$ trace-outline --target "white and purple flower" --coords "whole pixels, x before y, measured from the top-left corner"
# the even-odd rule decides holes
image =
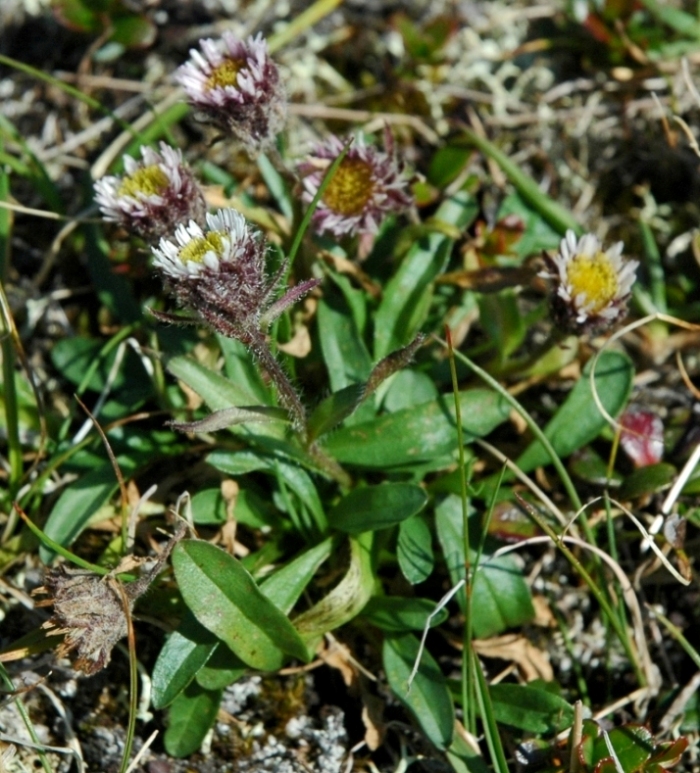
[[[221,41],[206,39],[200,41],[200,50],[191,49],[189,60],[177,70],[176,79],[183,87],[191,104],[201,119],[232,133],[252,151],[257,152],[271,145],[283,127],[286,119],[286,96],[277,66],[269,56],[267,44],[260,34],[243,42],[227,31]]]
[[[155,268],[163,274],[179,304],[192,310],[215,330],[226,336],[236,338],[249,345],[260,341],[260,331],[264,329],[290,305],[301,298],[318,284],[318,280],[310,280],[290,289],[280,299],[274,300],[287,266],[282,266],[272,279],[267,276],[265,262],[266,245],[261,235],[250,227],[243,216],[233,209],[223,209],[207,214],[205,228],[193,221],[178,226],[172,239],[161,238],[159,246],[152,248]]]
[[[581,332],[605,329],[626,315],[626,304],[636,277],[636,270],[639,264],[637,260],[626,260],[622,257],[623,243],[619,242],[604,250],[598,238],[589,232],[578,239],[573,231],[569,230],[561,241],[559,252],[553,257],[545,255],[548,271],[539,274],[554,281],[555,289],[551,302],[555,320],[573,332]]]
[[[375,234],[386,214],[403,212],[412,205],[413,199],[409,192],[409,180],[405,178],[393,152],[393,138],[387,129],[385,142],[387,153],[365,144],[361,137],[349,149],[326,188],[313,215],[313,226],[318,233],[326,231],[338,237],[350,234]],[[341,153],[345,146],[342,140],[332,135],[328,140],[317,147],[307,160],[298,165],[304,189],[303,200],[309,204],[317,193],[328,167]]]
[[[95,197],[105,219],[119,224],[149,241],[157,241],[160,237],[172,233],[178,224],[190,221],[203,222],[206,211],[205,200],[191,170],[184,162],[180,151],[161,142],[159,153],[152,148],[145,146],[141,148],[142,161],[138,161],[130,156],[124,156],[125,175],[119,176],[105,176],[94,183]]]

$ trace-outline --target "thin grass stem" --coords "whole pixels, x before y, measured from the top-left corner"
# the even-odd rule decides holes
[[[463,636],[462,673],[462,702],[464,713],[465,725],[470,732],[476,733],[476,724],[472,660],[474,655],[471,645],[472,637],[472,622],[471,605],[472,595],[468,506],[468,494],[466,478],[466,465],[463,440],[461,406],[455,360],[455,355],[450,330],[447,326],[445,330],[454,398],[460,478],[460,495],[462,507],[462,523],[464,547],[465,621]]]
[[[487,372],[459,351],[454,351],[454,357],[466,365],[478,376],[490,386],[509,403],[524,419],[532,433],[543,446],[549,455],[571,502],[573,507],[577,511],[581,509],[582,504],[574,485],[563,463],[549,440],[541,429],[521,404],[495,379]],[[590,529],[583,519],[584,531],[588,540],[593,541]],[[449,349],[447,342],[435,336],[436,341],[442,346]]]
[[[9,469],[7,497],[7,506],[18,492],[23,474],[22,448],[19,436],[19,410],[15,379],[15,370],[16,354],[14,349],[12,333],[14,326],[4,290],[9,270],[12,217],[8,210],[2,209],[0,213],[0,281],[2,296],[2,326],[0,348],[2,359],[2,371],[3,393],[7,439]],[[5,170],[0,170],[0,200],[5,201],[9,195],[9,178]],[[8,514],[8,524],[14,525],[11,514]]]

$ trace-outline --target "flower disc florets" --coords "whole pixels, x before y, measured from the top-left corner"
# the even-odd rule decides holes
[[[221,41],[206,39],[200,41],[201,52],[193,48],[190,52],[190,60],[178,69],[175,77],[185,90],[189,101],[203,119],[233,133],[251,150],[256,152],[272,144],[284,125],[286,117],[286,97],[277,66],[269,56],[266,43],[260,34],[244,42],[239,40],[230,32],[225,32]]]
[[[634,260],[623,260],[622,255],[623,245],[621,241],[604,251],[599,240],[593,234],[586,234],[579,239],[570,229],[561,242],[558,255],[545,257],[549,270],[540,275],[554,280],[556,287],[551,303],[555,320],[573,332],[593,331],[606,328],[625,316],[627,303],[639,263]]]
[[[116,222],[147,240],[156,241],[161,237],[171,233],[179,223],[191,221],[203,222],[206,209],[204,197],[190,169],[183,161],[181,152],[161,142],[160,153],[147,146],[141,148],[142,161],[138,161],[129,156],[124,156],[125,175],[121,176],[105,176],[95,183],[96,200],[105,219]]]
[[[408,190],[408,180],[402,176],[402,168],[394,157],[391,133],[386,134],[387,153],[365,145],[361,138],[351,146],[326,188],[314,213],[313,222],[315,229],[319,232],[327,231],[338,237],[348,234],[375,234],[382,219],[390,212],[399,213],[411,206],[413,200]],[[333,136],[316,148],[308,160],[299,165],[304,187],[303,200],[309,204],[318,191],[328,167],[343,151],[344,143],[337,137]]]

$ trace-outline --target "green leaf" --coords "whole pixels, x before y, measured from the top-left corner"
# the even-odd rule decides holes
[[[47,536],[64,547],[69,546],[85,528],[93,515],[107,503],[118,487],[114,470],[109,462],[104,462],[101,466],[81,476],[65,489],[55,504],[47,520],[43,530]],[[126,476],[135,469],[135,465],[129,457],[118,457],[118,462],[123,474]],[[42,562],[48,565],[55,557],[55,552],[42,545],[38,551]]]
[[[489,336],[494,342],[501,361],[505,361],[522,343],[527,332],[527,328],[521,313],[515,293],[509,289],[496,294],[483,294],[479,301],[480,315],[480,321]]]
[[[185,757],[198,750],[217,716],[222,694],[222,690],[207,690],[194,682],[172,702],[168,715],[168,727],[164,735],[164,742],[167,753],[174,757]]]
[[[352,414],[358,407],[365,392],[365,383],[353,384],[333,393],[323,400],[313,411],[308,420],[308,439],[313,440],[320,437],[328,432]]]
[[[266,598],[250,575],[239,562],[220,549],[203,541],[189,540],[178,544],[173,552],[173,567],[185,602],[200,623],[228,645],[234,653],[250,666],[262,670],[276,670],[281,666],[287,654],[306,661],[308,656],[305,646],[286,616]]]
[[[383,300],[375,316],[375,359],[381,359],[391,351],[407,344],[419,331],[427,315],[432,298],[432,284],[437,276],[443,272],[452,250],[453,241],[441,234],[431,233],[421,237],[409,251],[395,275],[388,283],[384,292]]]
[[[178,356],[168,361],[167,368],[172,375],[181,380],[205,400],[210,409],[215,411],[233,406],[248,405],[254,405],[258,402],[255,395],[249,391],[239,382],[232,381],[219,373],[212,371],[190,357]]]
[[[287,220],[292,221],[294,214],[293,200],[288,187],[287,182],[284,177],[280,174],[266,155],[261,153],[257,159],[258,166],[268,191],[275,201],[281,212]]]
[[[157,28],[146,15],[129,14],[118,17],[112,18],[112,33],[109,40],[119,43],[128,48],[145,48],[153,44],[156,38],[157,32]]]
[[[438,399],[439,395],[433,380],[426,374],[417,370],[405,369],[395,374],[391,380],[384,396],[383,405],[384,409],[389,412],[394,412]]]
[[[374,357],[378,360],[412,340],[419,331],[426,318],[432,298],[432,285],[437,276],[443,272],[452,251],[453,240],[439,233],[429,233],[419,238],[407,253],[396,273],[386,285],[381,303],[375,317]],[[478,212],[473,197],[462,190],[443,202],[435,215],[436,219],[461,229],[465,228],[474,218]]]
[[[506,724],[523,731],[538,734],[555,734],[573,725],[573,707],[562,698],[545,690],[525,685],[509,684],[497,684],[489,686],[494,716],[499,723]]]
[[[386,636],[383,647],[383,662],[388,682],[392,690],[401,703],[412,713],[423,731],[432,743],[440,749],[445,749],[451,745],[455,720],[453,703],[445,678],[436,662],[427,650],[423,652],[419,668],[409,693],[408,688],[408,679],[418,654],[419,644],[418,639],[410,633]]]
[[[260,586],[262,593],[284,613],[288,614],[294,606],[320,565],[330,556],[334,540],[328,539],[305,551],[295,558],[287,563],[276,572],[262,582]]]
[[[369,486],[355,489],[342,499],[329,515],[329,522],[332,527],[348,533],[355,534],[387,528],[407,519],[421,511],[427,502],[427,495],[421,487],[407,483],[385,483],[375,486]]]
[[[218,639],[209,631],[198,623],[195,617],[188,611],[177,629],[169,636],[160,652],[152,673],[153,703],[154,708],[159,709],[166,707],[188,686],[197,673],[208,661],[218,644]]]
[[[655,493],[670,486],[677,477],[677,471],[675,467],[668,463],[662,462],[645,466],[636,470],[626,477],[619,491],[619,498],[624,500],[633,499],[645,495]]]
[[[142,319],[142,313],[140,305],[136,300],[129,282],[122,276],[115,271],[109,258],[110,249],[109,244],[95,225],[83,225],[85,236],[85,249],[86,253],[85,262],[93,286],[96,290],[101,303],[109,310],[113,317],[126,324],[136,322]]]
[[[449,145],[438,149],[432,156],[429,166],[427,176],[429,181],[434,185],[443,188],[458,177],[467,162],[472,155],[472,151],[468,148],[451,146]]]
[[[96,32],[100,30],[102,26],[95,12],[79,0],[55,0],[52,4],[52,12],[60,23],[72,30],[85,33]]]
[[[400,523],[397,547],[397,557],[400,568],[405,578],[413,585],[423,582],[432,572],[434,565],[434,557],[431,531],[424,514],[417,514]]]
[[[525,200],[516,193],[512,193],[503,200],[498,212],[498,219],[513,215],[517,215],[522,221],[524,226],[522,237],[515,243],[514,248],[520,258],[524,258],[539,253],[543,250],[549,250],[558,248],[561,240],[561,232],[549,225],[540,213],[527,204]]]
[[[438,456],[455,453],[457,437],[454,415],[454,398],[449,396],[379,417],[371,421],[342,428],[330,436],[325,445],[329,453],[341,463],[367,468],[385,468],[429,461]],[[508,418],[510,406],[502,397],[491,391],[483,389],[474,389],[459,393],[465,439],[486,435]]]
[[[309,583],[318,568],[330,555],[333,541],[329,539],[304,552],[286,564],[274,574],[262,582],[260,586],[262,593],[284,613],[288,614]],[[224,688],[238,679],[246,670],[245,664],[221,641],[209,660],[196,675],[199,684],[209,689]]]
[[[611,730],[608,734],[608,739],[615,752],[624,773],[633,773],[641,768],[651,756],[653,749],[653,735],[649,729],[641,725],[630,724]],[[594,765],[608,760],[612,761],[605,737],[602,735],[595,740],[593,747],[593,761]],[[607,772],[617,768],[612,766],[606,768]]]
[[[372,368],[371,358],[351,315],[348,303],[336,290],[319,301],[317,326],[324,362],[328,371],[331,389],[335,392],[357,383],[366,381]]]
[[[590,381],[591,359],[584,369],[581,377],[565,401],[544,429],[545,436],[549,439],[558,455],[564,458],[596,438],[607,425],[607,421],[598,408],[594,399]],[[634,373],[633,364],[627,356],[618,352],[603,352],[598,359],[595,371],[596,390],[601,403],[611,417],[616,417],[625,406],[631,390]],[[516,462],[522,471],[528,472],[537,467],[547,465],[551,461],[545,448],[538,442],[532,442]]]
[[[209,690],[223,689],[232,684],[245,675],[248,670],[247,666],[224,643],[217,640],[217,643],[208,661],[197,671],[196,676],[197,683],[202,687]]]
[[[227,518],[226,509],[226,504],[219,488],[212,488],[199,491],[191,500],[191,505],[192,519],[195,524],[206,525],[219,525],[225,523]]]
[[[319,531],[324,532],[327,527],[327,523],[324,508],[313,480],[307,472],[301,467],[268,454],[248,451],[216,451],[208,455],[207,462],[230,475],[240,475],[250,471],[262,470],[279,477],[294,493],[298,499],[300,507],[305,508],[311,515]]]
[[[535,616],[529,589],[515,562],[508,556],[493,558],[483,553],[472,586],[471,610],[473,631],[476,638],[487,638],[531,620]],[[461,500],[458,496],[450,495],[436,509],[436,526],[438,535],[453,586],[463,579],[465,563]],[[463,588],[456,596],[463,611],[467,607]],[[477,557],[475,551],[470,551],[470,560],[472,566]]]
[[[373,534],[369,532],[350,539],[351,556],[348,571],[336,587],[310,609],[296,617],[293,622],[300,635],[307,641],[312,641],[328,632],[343,625],[358,615],[367,603],[373,592],[375,579],[372,569],[371,553]]]
[[[400,633],[415,630],[423,630],[430,614],[434,613],[437,607],[436,602],[428,599],[391,596],[375,596],[370,600],[362,611],[362,615],[368,622],[385,631],[393,633]],[[447,610],[443,608],[431,619],[430,628],[442,623],[448,616]]]
[[[51,361],[64,377],[76,385],[81,385],[89,371],[90,376],[85,387],[96,392],[102,391],[110,381],[111,394],[115,394],[124,402],[134,403],[150,395],[154,389],[140,359],[128,345],[119,368],[114,374],[115,361],[119,351],[119,346],[111,346],[107,352],[104,342],[79,336],[59,340],[51,349]]]
[[[237,340],[217,335],[217,340],[224,358],[224,373],[227,379],[243,392],[250,396],[253,404],[270,404],[270,392],[263,379],[259,368],[250,350]]]

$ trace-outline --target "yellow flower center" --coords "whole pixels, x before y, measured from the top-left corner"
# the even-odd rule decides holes
[[[606,254],[601,251],[592,257],[575,256],[567,267],[567,275],[573,298],[582,295],[586,298],[586,306],[591,305],[591,310],[596,313],[602,310],[613,301],[618,290],[618,284],[617,271]]]
[[[373,194],[372,168],[369,163],[360,159],[346,157],[341,163],[325,190],[322,199],[325,205],[330,209],[343,216],[349,217],[361,214]]]
[[[207,252],[213,251],[220,258],[224,250],[224,240],[225,236],[222,232],[212,231],[202,237],[194,238],[181,248],[179,255],[180,260],[184,263],[191,262],[202,263]]]
[[[237,79],[239,71],[244,67],[246,61],[242,60],[229,58],[223,61],[209,76],[205,85],[206,92],[218,88],[223,88],[229,86],[237,87]]]
[[[125,176],[122,181],[117,193],[118,196],[128,196],[135,197],[139,194],[148,196],[156,194],[160,194],[168,187],[169,181],[168,177],[164,171],[157,165],[149,165],[136,170],[132,175]]]

